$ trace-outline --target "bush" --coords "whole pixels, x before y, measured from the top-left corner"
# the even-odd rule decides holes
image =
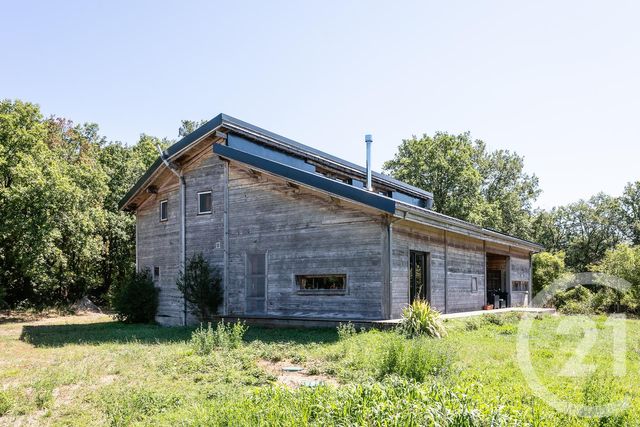
[[[566,291],[557,293],[554,297],[554,304],[560,313],[572,315],[582,314],[585,315],[594,314],[593,304],[594,294],[584,286],[579,285]]]
[[[545,252],[540,252],[542,253],[535,254],[532,259],[532,275],[533,297],[547,287],[561,276],[565,271],[565,256],[564,252],[555,253]]]
[[[148,269],[140,272],[133,273],[129,278],[117,286],[112,291],[110,297],[111,306],[116,313],[115,317],[119,320],[128,323],[150,323],[154,322],[158,304],[158,290],[154,285],[151,275]]]
[[[441,320],[439,312],[431,307],[428,302],[421,300],[415,300],[412,304],[403,309],[400,327],[401,332],[408,336],[413,337],[424,335],[435,338],[441,338],[446,336],[446,330]]]
[[[222,320],[217,326],[214,331],[210,322],[205,329],[202,325],[192,333],[190,344],[194,351],[200,355],[206,355],[211,353],[214,349],[219,348],[230,349],[239,347],[248,328],[244,322],[226,323]]]
[[[215,314],[223,299],[221,276],[217,268],[211,268],[200,252],[191,257],[188,261],[184,271],[180,271],[177,283],[177,287],[191,306],[191,311],[201,322],[211,319],[211,316]]]
[[[432,376],[441,376],[447,373],[453,361],[453,353],[449,348],[442,345],[434,345],[434,342],[425,338],[421,338],[413,340],[407,340],[399,336],[397,339],[391,339],[386,345],[379,366],[379,375],[382,377],[393,374],[418,381],[423,381]]]
[[[337,331],[339,338],[341,341],[345,340],[357,334],[356,329],[354,325],[350,322],[347,323],[340,323],[338,327],[337,326]]]

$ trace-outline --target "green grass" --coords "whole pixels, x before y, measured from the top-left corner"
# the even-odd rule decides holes
[[[353,328],[329,329],[271,329],[250,327],[239,346],[214,346],[211,352],[196,351],[191,340],[193,328],[164,328],[148,325],[123,325],[103,316],[59,317],[21,323],[16,320],[0,323],[0,425],[292,425],[534,425],[543,426],[640,425],[640,320],[627,320],[626,375],[613,377],[612,330],[604,317],[593,317],[599,337],[582,362],[595,366],[594,371],[578,377],[561,376],[562,369],[584,337],[581,330],[569,327],[560,335],[557,327],[569,318],[561,316],[546,316],[535,319],[529,336],[534,369],[543,384],[559,397],[577,404],[605,404],[625,397],[630,404],[626,411],[605,419],[583,418],[558,412],[532,393],[515,359],[519,317],[513,314],[446,321],[448,336],[441,340],[426,338],[410,339],[391,331],[354,332]],[[331,384],[314,387],[290,388],[276,382],[276,373],[265,368],[266,361],[302,364],[309,373],[332,379]]]

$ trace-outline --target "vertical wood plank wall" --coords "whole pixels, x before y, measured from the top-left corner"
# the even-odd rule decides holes
[[[253,174],[230,163],[229,174],[229,284],[227,309],[229,315],[245,313],[245,253],[267,253],[267,316],[280,316],[368,319],[382,319],[383,301],[383,246],[386,227],[380,216],[360,209],[331,201],[329,197],[293,188],[285,183]],[[347,274],[347,287],[345,295],[301,294],[296,287],[295,274]]]
[[[320,193],[294,188],[279,180],[251,172],[233,163],[227,165],[228,187],[225,182],[225,163],[208,150],[184,171],[186,183],[186,258],[200,251],[213,267],[225,272],[225,245],[228,258],[225,295],[225,308],[228,315],[245,315],[245,254],[250,253],[267,253],[267,316],[363,319],[397,318],[409,300],[409,251],[414,250],[430,253],[431,303],[439,311],[456,312],[481,309],[486,297],[485,252],[500,253],[510,256],[510,280],[530,280],[530,264],[527,252],[447,232],[447,249],[448,271],[445,272],[445,237],[442,229],[399,222],[393,224],[390,267],[388,263],[388,222],[380,214],[362,207],[334,200]],[[184,317],[183,300],[175,284],[180,266],[179,209],[179,194],[177,178],[169,173],[158,182],[159,194],[152,194],[137,210],[137,258],[139,269],[160,267],[160,303],[157,322],[168,325],[181,325]],[[347,289],[344,295],[306,294],[299,292],[295,283],[295,274],[347,274]],[[212,214],[198,215],[198,192],[212,191]],[[158,202],[168,198],[168,221],[159,222]],[[522,305],[526,302],[527,292],[512,292],[512,305]],[[224,234],[225,188],[228,194],[227,218],[228,236]],[[478,292],[472,290],[472,277],[477,278]],[[390,314],[384,311],[389,297]],[[448,293],[445,299],[445,274]],[[386,282],[391,277],[390,291]]]

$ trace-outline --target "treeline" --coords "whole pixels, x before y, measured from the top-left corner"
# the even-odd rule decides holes
[[[97,124],[76,124],[64,118],[43,116],[37,105],[20,101],[3,100],[0,104],[0,302],[12,306],[47,306],[72,303],[86,295],[98,302],[105,302],[109,289],[133,273],[135,258],[134,217],[117,210],[118,201],[158,156],[156,145],[166,147],[174,141],[142,134],[136,144],[130,145],[109,141],[100,135]],[[640,182],[627,185],[621,198],[602,194],[547,211],[534,209],[534,204],[541,191],[537,177],[524,172],[524,159],[516,153],[505,150],[489,151],[483,141],[472,139],[469,133],[454,135],[440,132],[404,140],[394,158],[384,164],[385,171],[406,182],[433,192],[436,211],[543,244],[549,252],[535,258],[534,284],[538,288],[565,271],[604,270],[624,278],[640,288]],[[183,121],[177,136],[185,136],[203,122]]]
[[[110,142],[100,135],[97,124],[76,124],[64,118],[43,116],[37,105],[20,101],[5,100],[0,102],[0,296],[5,305],[15,307],[52,306],[72,303],[87,295],[97,302],[103,302],[110,287],[133,272],[135,260],[134,217],[117,210],[118,201],[157,157],[156,143],[166,147],[171,141],[142,134],[136,144],[128,146],[118,142]]]
[[[533,209],[534,203],[541,191],[537,177],[524,172],[524,159],[516,153],[505,150],[488,151],[484,142],[472,139],[469,133],[458,134],[438,133],[432,136],[413,137],[403,141],[393,159],[384,164],[385,170],[397,178],[414,185],[433,191],[436,211],[542,244],[549,251],[534,257],[534,287],[538,291],[566,272],[600,271],[628,280],[635,288],[640,288],[640,181],[626,185],[622,196],[615,197],[600,193],[587,200],[581,200],[548,210]],[[627,295],[627,308],[631,309],[636,298],[633,292]],[[575,293],[589,299],[593,297],[580,290]],[[592,290],[590,294],[597,294],[600,290]]]

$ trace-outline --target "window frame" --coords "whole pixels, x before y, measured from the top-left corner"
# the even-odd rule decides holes
[[[511,291],[514,292],[528,292],[529,285],[529,281],[527,280],[513,280],[511,284]],[[517,282],[518,286],[515,286]]]
[[[164,199],[159,201],[159,222],[164,222],[168,221],[168,199]],[[165,215],[166,215],[163,219],[163,214],[162,216],[163,210],[163,204],[165,207]]]
[[[293,276],[293,285],[295,290],[298,295],[329,295],[327,296],[336,295],[346,295],[348,290],[349,275],[345,273],[328,273],[306,274],[302,274],[295,273]],[[344,289],[301,289],[298,281],[298,277],[329,277],[331,276],[338,276],[343,277],[344,281]]]
[[[212,214],[213,210],[213,205],[212,190],[207,190],[209,191],[205,191],[197,192],[197,215],[207,215]],[[210,210],[206,211],[201,211],[201,195],[204,195],[207,194],[210,196]]]

